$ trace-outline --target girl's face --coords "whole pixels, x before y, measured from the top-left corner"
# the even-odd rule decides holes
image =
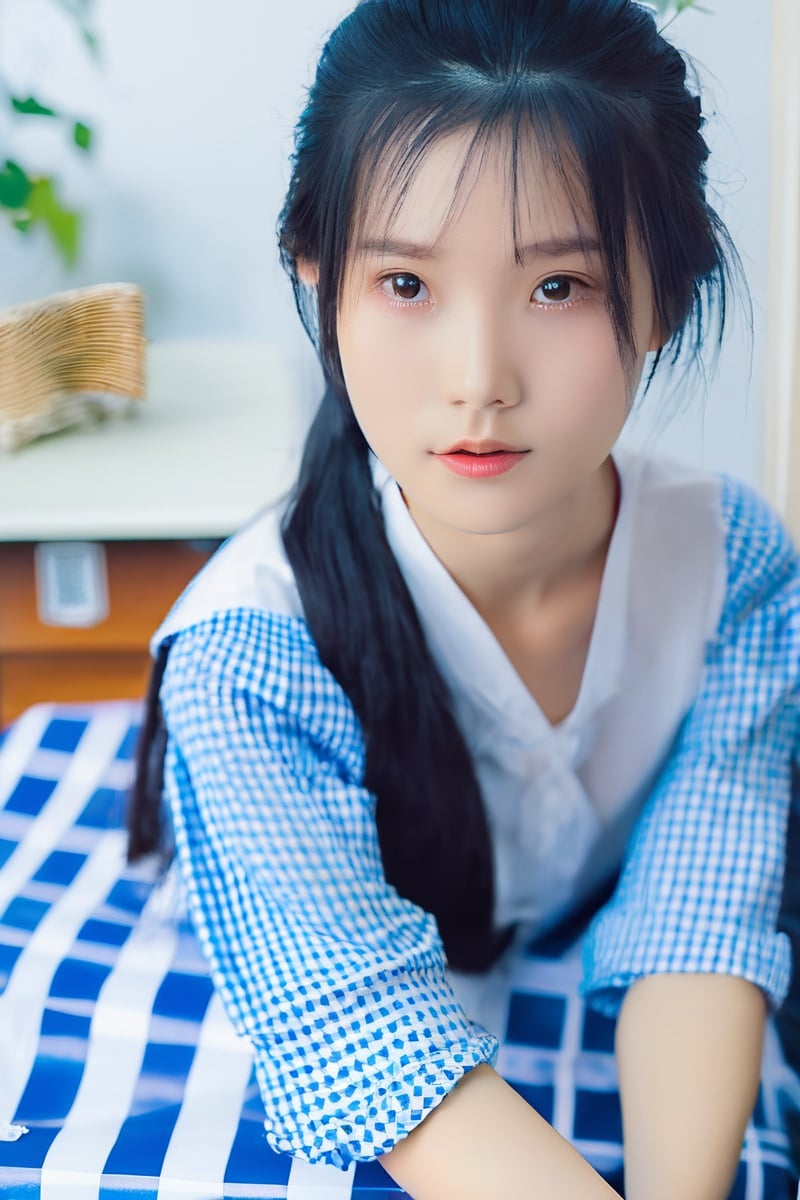
[[[578,213],[554,172],[544,173],[535,154],[519,167],[518,244],[525,249],[521,266],[515,259],[509,208],[507,155],[493,147],[471,177],[447,220],[469,135],[443,138],[428,151],[390,228],[379,211],[365,218],[352,251],[338,318],[338,342],[343,372],[354,414],[370,446],[399,484],[411,509],[457,531],[488,534],[520,529],[579,493],[605,462],[625,422],[647,351],[659,348],[650,280],[642,254],[631,237],[629,254],[636,358],[626,369],[621,362],[606,302],[604,268],[592,220]],[[579,224],[585,249],[576,242]]]

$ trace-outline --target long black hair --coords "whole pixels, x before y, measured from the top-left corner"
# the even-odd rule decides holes
[[[608,309],[622,362],[635,359],[628,267],[630,237],[636,237],[647,264],[664,345],[654,358],[677,362],[682,348],[696,356],[714,318],[721,342],[732,264],[739,263],[726,230],[706,199],[706,147],[700,101],[688,87],[685,60],[658,32],[652,12],[632,0],[363,0],[328,38],[296,134],[292,176],[279,224],[279,247],[301,318],[318,351],[325,376],[325,392],[308,436],[297,482],[281,528],[307,621],[323,662],[349,696],[363,729],[366,751],[365,786],[377,797],[376,820],[387,881],[436,916],[449,962],[462,970],[485,970],[508,943],[511,930],[495,930],[491,843],[478,782],[445,684],[429,651],[415,607],[387,542],[369,466],[369,450],[349,403],[337,346],[337,319],[348,257],[360,222],[376,200],[391,216],[400,209],[417,166],[433,143],[450,132],[472,132],[461,179],[470,161],[501,137],[509,149],[509,210],[516,247],[518,162],[532,147],[554,169],[576,206],[587,203],[596,223],[609,285]],[[163,658],[155,669],[130,816],[131,856],[163,846],[164,822],[158,817],[164,736],[156,699]]]

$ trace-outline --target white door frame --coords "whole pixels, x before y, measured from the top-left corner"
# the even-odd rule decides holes
[[[767,367],[766,378],[763,479],[763,490],[788,523],[796,538],[800,539],[800,70],[800,2],[796,0],[772,0],[773,31],[771,113],[771,189]]]

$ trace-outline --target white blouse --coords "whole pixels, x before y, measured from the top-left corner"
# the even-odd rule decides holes
[[[617,868],[654,770],[661,764],[698,687],[705,649],[717,626],[725,589],[725,565],[718,479],[683,466],[616,451],[614,457],[621,484],[619,511],[608,554],[589,651],[577,701],[568,716],[555,727],[545,717],[485,622],[430,549],[409,514],[397,485],[377,460],[373,460],[373,476],[381,495],[387,536],[417,608],[430,645],[454,697],[457,718],[472,751],[494,843],[497,925],[526,921],[532,934],[553,924],[567,908],[575,908]]]

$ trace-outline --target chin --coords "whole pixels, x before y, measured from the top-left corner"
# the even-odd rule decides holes
[[[532,518],[532,513],[509,512],[508,508],[493,507],[490,503],[483,503],[478,510],[466,511],[462,509],[458,511],[439,509],[428,510],[430,516],[442,525],[464,534],[487,536],[512,533],[528,524]]]

